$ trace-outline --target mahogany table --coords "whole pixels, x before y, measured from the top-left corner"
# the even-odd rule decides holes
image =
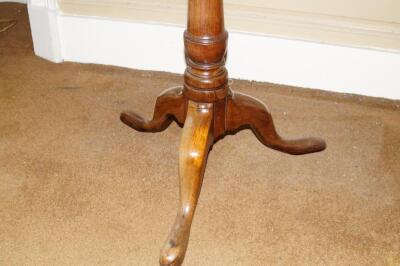
[[[228,34],[224,26],[223,0],[189,0],[187,29],[184,34],[185,52],[187,66],[184,76],[183,88],[176,88],[164,91],[157,99],[152,120],[146,120],[134,112],[126,111],[121,114],[121,120],[127,125],[138,131],[147,132],[159,132],[166,129],[174,119],[183,128],[179,154],[180,198],[180,204],[175,222],[160,255],[160,265],[182,265],[188,244],[191,225],[201,188],[204,171],[210,147],[218,140],[227,134],[234,134],[243,129],[251,129],[260,142],[273,149],[290,154],[297,155],[316,152],[324,150],[326,145],[323,140],[315,138],[309,138],[294,140],[286,140],[279,136],[274,126],[273,120],[266,106],[256,99],[241,93],[234,93],[230,88],[228,82],[228,75],[225,65]]]

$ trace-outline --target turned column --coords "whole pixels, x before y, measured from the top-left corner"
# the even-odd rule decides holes
[[[198,102],[213,102],[226,98],[228,91],[228,74],[225,66],[225,62],[228,34],[224,27],[223,0],[189,0],[187,29],[184,34],[187,68],[184,75],[184,94],[191,100]]]
[[[224,24],[224,13],[222,0],[189,0],[189,7],[187,29],[184,34],[185,44],[185,53],[187,66],[184,77],[184,94],[191,100],[198,102],[214,102],[225,98],[228,92],[228,73],[225,67],[225,59],[228,36]]]
[[[213,133],[215,139],[219,139],[225,132],[225,109],[228,93],[229,95],[228,74],[225,64],[227,50],[228,32],[225,30],[223,0],[189,0],[187,29],[184,34],[185,48],[185,52],[187,67],[184,76],[184,95],[189,99],[196,102],[201,102],[214,103],[214,110]]]

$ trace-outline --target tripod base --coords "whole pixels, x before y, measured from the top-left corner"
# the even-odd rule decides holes
[[[160,265],[178,266],[182,264],[187,249],[192,221],[199,196],[209,150],[214,143],[228,134],[234,134],[243,129],[251,129],[261,143],[273,149],[290,154],[298,155],[322,151],[327,147],[323,140],[315,138],[308,138],[293,140],[284,140],[276,131],[272,117],[266,106],[258,100],[245,94],[229,92],[227,97],[222,100],[211,103],[199,103],[188,99],[182,88],[175,88],[163,92],[157,99],[153,119],[147,120],[133,112],[128,111],[121,114],[121,119],[125,124],[138,131],[145,132],[159,132],[164,130],[175,120],[180,126],[184,125],[179,154],[180,200],[180,204],[175,222],[160,255]]]

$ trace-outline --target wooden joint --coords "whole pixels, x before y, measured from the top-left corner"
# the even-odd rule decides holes
[[[183,90],[185,97],[195,102],[212,103],[223,99],[228,95],[229,89],[228,83],[227,83],[222,86],[218,88],[208,89],[201,89],[194,87],[191,86],[185,83],[184,86],[184,90]]]

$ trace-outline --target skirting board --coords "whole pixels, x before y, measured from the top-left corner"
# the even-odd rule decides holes
[[[324,44],[236,32],[230,32],[228,61],[227,66],[231,78],[253,80],[340,92],[395,99],[400,99],[400,54],[389,52]],[[77,16],[62,14],[59,10],[50,8],[46,6],[35,6],[28,3],[33,37],[36,54],[54,62],[67,61],[112,65],[138,69],[164,71],[176,73],[183,73],[185,66],[183,48],[183,34],[184,28],[173,26],[141,23],[135,22],[85,16]]]

